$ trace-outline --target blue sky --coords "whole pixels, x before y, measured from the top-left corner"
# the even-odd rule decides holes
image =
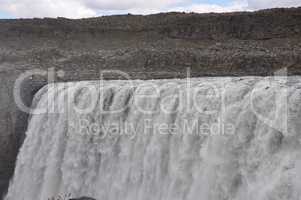
[[[122,14],[126,13],[139,14],[149,14],[161,12],[177,11],[205,13],[206,12],[220,12],[247,11],[277,7],[296,7],[301,6],[301,0],[0,0],[0,18],[21,18],[44,17],[61,17],[76,18],[91,17],[112,14]]]
[[[5,12],[1,11],[0,12],[0,19],[7,19],[12,18],[14,17],[9,14]]]

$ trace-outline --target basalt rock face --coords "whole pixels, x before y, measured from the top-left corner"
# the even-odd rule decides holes
[[[184,78],[188,74],[194,77],[205,76],[239,76],[258,75],[262,76],[271,75],[277,70],[286,68],[289,75],[301,75],[301,8],[268,10],[248,13],[210,14],[196,14],[172,13],[143,16],[126,15],[76,20],[71,20],[63,18],[55,19],[34,19],[0,20],[0,139],[0,196],[5,192],[10,178],[13,173],[16,156],[27,126],[27,114],[21,111],[14,101],[14,86],[19,90],[24,104],[29,106],[35,92],[48,82],[45,74],[26,76],[19,86],[14,83],[23,74],[29,70],[43,70],[38,72],[46,72],[51,68],[55,70],[55,81],[71,81],[99,79],[102,70],[120,70],[111,72],[105,71],[104,77],[108,79],[129,78],[137,79]],[[127,76],[119,71],[127,72]]]

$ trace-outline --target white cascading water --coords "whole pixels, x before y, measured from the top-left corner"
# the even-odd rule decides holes
[[[44,200],[69,193],[72,197],[87,196],[100,200],[275,200],[300,200],[301,194],[301,77],[265,78],[255,77],[233,78],[199,78],[188,80],[112,81],[103,81],[49,84],[36,94],[33,104],[35,113],[31,115],[26,139],[19,153],[14,177],[5,200]]]

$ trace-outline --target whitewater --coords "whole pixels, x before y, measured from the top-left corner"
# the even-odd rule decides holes
[[[100,200],[283,200],[300,200],[301,194],[301,85],[301,77],[214,77],[176,80],[92,81],[48,84],[36,94],[32,104],[32,109],[25,141],[19,153],[14,176],[10,185],[6,200],[45,200],[67,194],[73,197],[88,196]]]

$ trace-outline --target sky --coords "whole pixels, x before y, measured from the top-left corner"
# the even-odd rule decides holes
[[[0,18],[13,18],[54,17],[81,18],[117,14],[125,14],[129,13],[134,14],[148,14],[173,11],[206,13],[207,12],[221,12],[244,11],[251,11],[255,10],[279,7],[296,7],[301,6],[301,0],[0,0]]]

